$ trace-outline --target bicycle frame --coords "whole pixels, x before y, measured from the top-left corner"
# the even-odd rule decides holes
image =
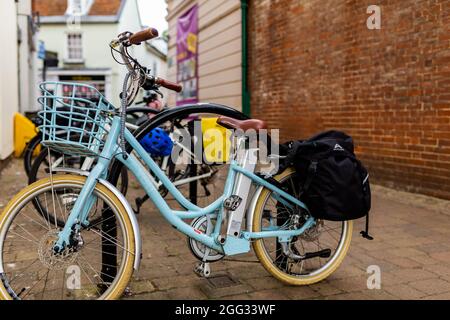
[[[224,188],[224,194],[207,207],[201,208],[187,200],[145,150],[127,128],[125,132],[125,139],[132,147],[139,158],[144,162],[145,166],[139,161],[135,154],[125,154],[120,148],[117,142],[120,130],[120,117],[114,117],[105,145],[97,163],[90,173],[67,220],[65,227],[60,233],[55,248],[63,248],[65,244],[69,243],[69,239],[74,226],[79,222],[88,227],[87,216],[95,200],[92,193],[98,180],[106,177],[110,162],[115,158],[123,163],[135,176],[138,181],[165,219],[174,227],[182,233],[216,251],[226,255],[232,255],[250,252],[250,240],[277,237],[279,242],[287,242],[293,237],[301,234],[316,223],[311,216],[300,229],[285,230],[272,226],[266,230],[255,232],[248,230],[242,231],[240,235],[232,236],[228,235],[224,244],[219,239],[220,232],[225,213],[223,202],[232,195],[237,175],[243,175],[247,177],[255,184],[266,188],[274,192],[277,196],[277,200],[288,206],[295,205],[308,210],[305,204],[291,195],[265,180],[254,173],[246,170],[235,160],[231,160],[230,166]],[[191,219],[207,215],[215,217],[216,221],[215,227],[211,235],[204,234],[187,223],[183,219]],[[178,211],[171,209],[152,182],[152,178],[150,172],[152,172],[167,189],[182,207],[186,209],[185,211]]]

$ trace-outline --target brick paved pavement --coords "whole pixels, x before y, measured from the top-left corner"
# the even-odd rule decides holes
[[[450,202],[391,190],[374,186],[371,232],[375,237],[375,241],[368,241],[361,238],[359,233],[365,221],[359,221],[355,224],[353,241],[349,253],[340,268],[326,280],[318,284],[304,287],[292,287],[284,285],[270,276],[257,262],[253,254],[238,257],[218,262],[212,265],[213,280],[206,280],[198,277],[192,272],[195,261],[187,247],[185,237],[178,233],[160,217],[149,202],[145,204],[138,218],[141,225],[144,252],[141,268],[135,275],[131,287],[131,295],[125,299],[450,299]],[[0,178],[0,209],[21,188],[25,185],[26,178],[21,168],[21,162],[15,159],[3,172]],[[378,265],[381,269],[382,282],[380,290],[368,290],[366,284],[368,275],[365,271],[369,265]],[[143,193],[131,186],[131,193]]]

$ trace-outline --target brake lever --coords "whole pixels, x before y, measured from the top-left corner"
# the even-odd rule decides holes
[[[157,89],[153,89],[154,92],[158,94],[161,98],[161,99],[165,97],[164,96],[162,92],[158,90],[160,89],[158,87]]]

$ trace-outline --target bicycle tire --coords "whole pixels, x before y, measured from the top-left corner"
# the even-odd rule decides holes
[[[36,136],[29,141],[24,151],[23,158],[24,168],[27,175],[28,177],[33,163],[33,155],[37,147],[41,144],[42,138],[41,134],[39,132]]]

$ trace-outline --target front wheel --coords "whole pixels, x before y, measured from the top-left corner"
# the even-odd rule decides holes
[[[316,283],[328,277],[339,267],[345,256],[351,243],[353,222],[349,221],[341,222],[318,220],[315,225],[307,230],[303,234],[291,239],[288,245],[289,250],[298,257],[293,258],[285,254],[277,238],[268,238],[256,240],[253,244],[254,251],[259,260],[268,272],[280,281],[292,285],[306,285]],[[254,233],[273,228],[290,229],[304,221],[304,212],[299,208],[292,206],[287,207],[277,200],[280,196],[265,188],[261,192],[257,200],[252,225]],[[274,177],[288,193],[299,196],[299,189],[294,170],[290,168]],[[304,259],[298,259],[299,256],[308,256]]]
[[[62,228],[58,223],[58,220],[66,221],[76,200],[86,181],[85,177],[66,175],[40,180],[25,188],[10,201],[0,217],[0,299],[28,299],[51,300],[80,299],[116,299],[121,296],[132,276],[135,252],[134,229],[123,204],[115,194],[101,184],[97,184],[93,192],[95,202],[87,218],[96,222],[73,232],[70,242],[62,252],[55,252],[54,245]]]

